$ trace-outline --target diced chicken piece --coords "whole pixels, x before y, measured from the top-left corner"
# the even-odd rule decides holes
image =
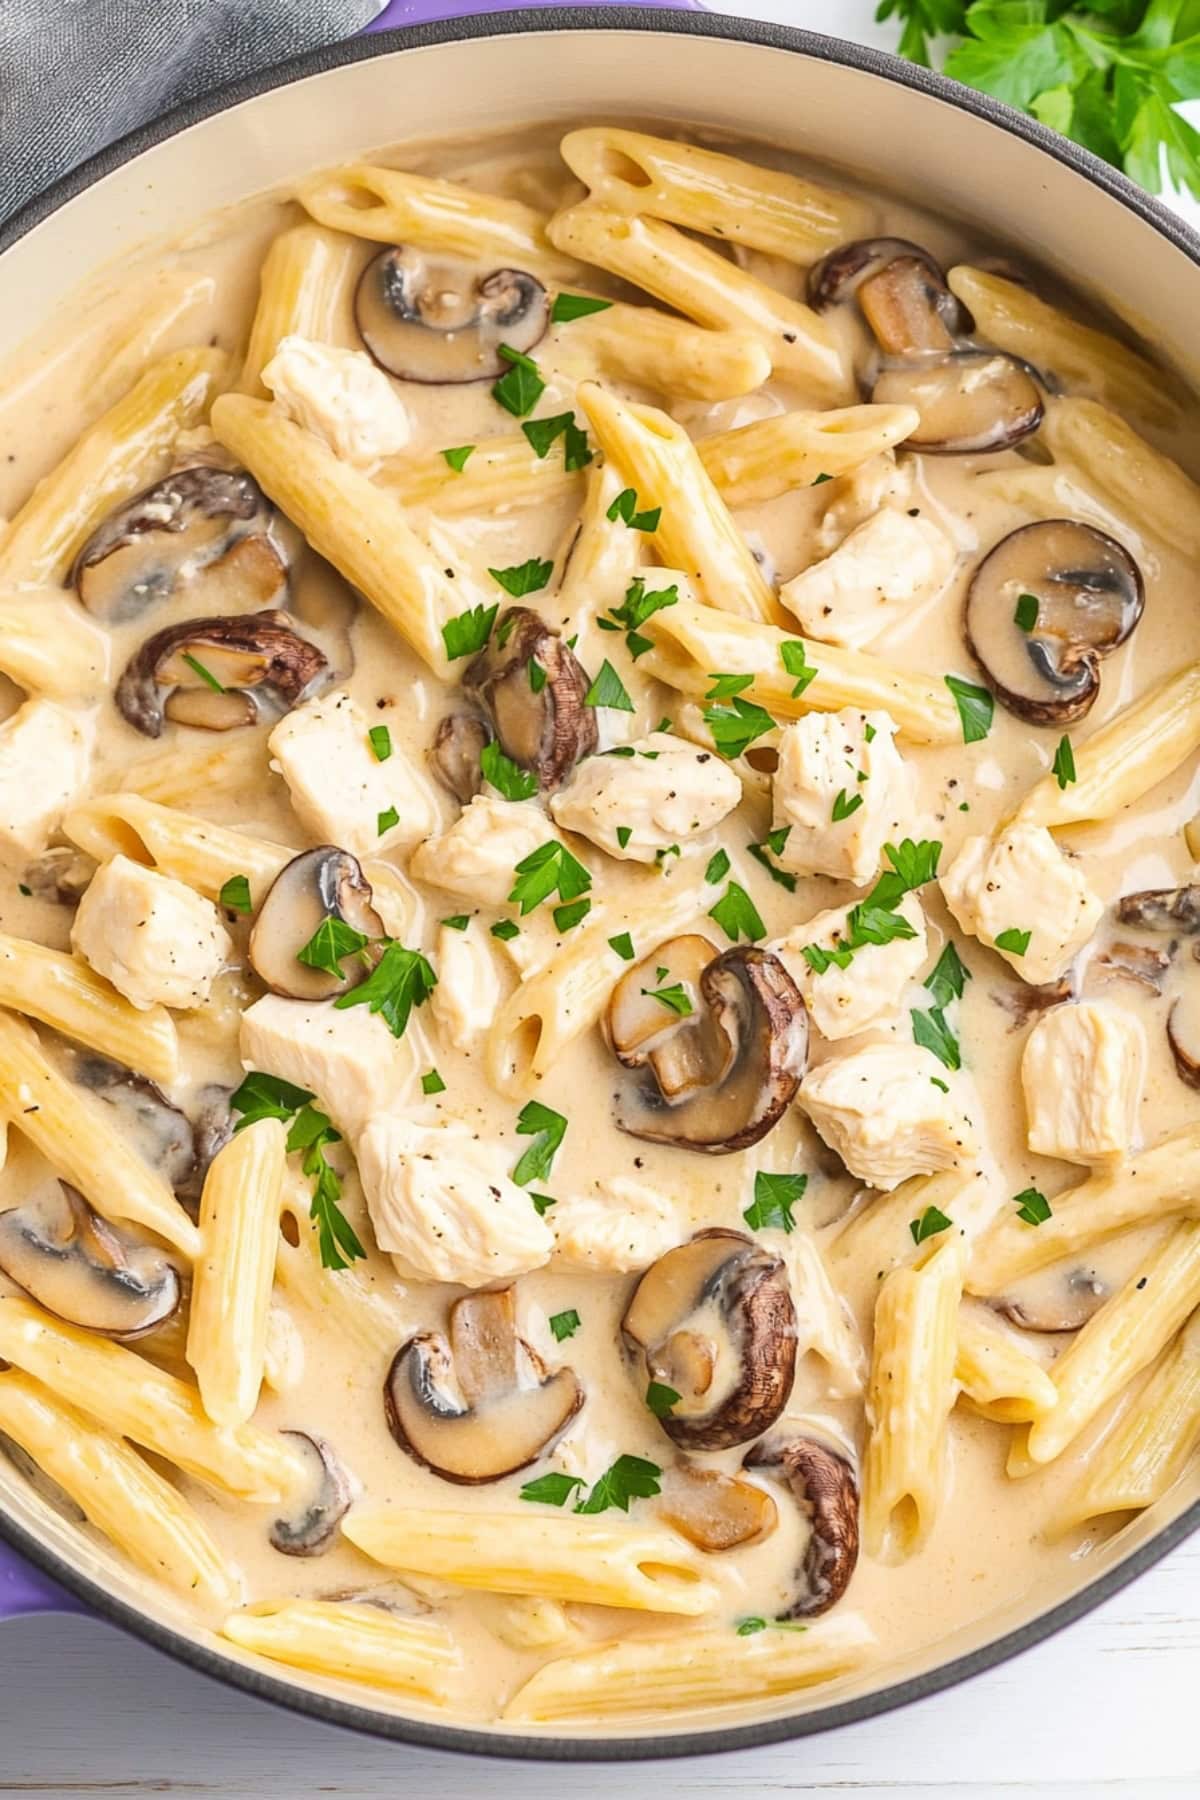
[[[967,839],[939,882],[947,906],[961,928],[1000,954],[1028,983],[1043,984],[1061,975],[1096,929],[1104,910],[1076,863],[1067,857],[1044,826],[1012,825],[994,839],[978,835]],[[997,941],[1011,931],[1017,935],[1002,945]],[[1025,932],[1030,933],[1027,945],[1021,950]]]
[[[89,722],[76,713],[45,699],[30,699],[0,725],[0,847],[33,855],[41,854],[66,811],[83,792],[88,779],[93,733]]]
[[[430,833],[437,821],[439,811],[427,781],[398,750],[380,763],[368,738],[369,723],[348,692],[341,690],[319,695],[291,711],[275,726],[267,743],[288,787],[291,803],[303,827],[315,841],[338,845],[360,858],[381,854],[397,844],[410,844]]]
[[[846,709],[837,713],[812,713],[786,726],[778,745],[779,760],[773,781],[773,827],[789,831],[776,860],[785,869],[799,874],[821,873],[863,885],[877,874],[884,843],[902,837],[913,806],[911,775],[894,744],[895,725],[887,712]]]
[[[857,649],[865,648],[942,590],[954,566],[956,554],[953,543],[933,521],[885,508],[854,529],[830,556],[808,568],[780,587],[780,597],[809,636],[832,644]]]
[[[932,1173],[969,1163],[978,1153],[977,1133],[946,1078],[947,1072],[932,1052],[914,1044],[878,1043],[828,1058],[805,1076],[797,1097],[822,1139],[836,1151],[851,1174],[870,1186],[889,1191],[911,1176]]]
[[[500,999],[500,983],[490,940],[478,922],[473,920],[462,930],[445,925],[440,928],[437,953],[438,983],[430,999],[430,1009],[445,1038],[456,1049],[471,1052],[492,1022]]]
[[[1141,1021],[1117,1005],[1087,1001],[1057,1008],[1040,1018],[1027,1039],[1021,1065],[1030,1150],[1087,1166],[1115,1163],[1127,1155],[1133,1143],[1146,1063],[1146,1043]]]
[[[826,499],[825,509],[816,532],[816,546],[823,556],[833,551],[851,531],[886,506],[905,508],[909,506],[913,489],[914,465],[911,456],[900,460],[893,449],[887,449],[820,488]]]
[[[766,946],[778,956],[801,991],[814,1028],[827,1040],[840,1040],[895,1016],[906,986],[922,966],[928,950],[923,908],[914,894],[903,897],[894,909],[913,927],[913,937],[895,939],[885,945],[866,944],[856,949],[849,964],[844,969],[833,963],[818,973],[803,956],[803,949],[811,944],[826,952],[837,949],[848,935],[851,904],[822,913]]]
[[[530,802],[511,802],[482,795],[475,797],[447,831],[420,843],[410,859],[410,873],[418,880],[461,896],[480,906],[499,907],[505,905],[515,881],[515,865],[554,837],[544,813]]]
[[[373,1117],[360,1136],[355,1155],[378,1247],[392,1255],[401,1276],[474,1288],[512,1279],[548,1262],[554,1239],[527,1192],[509,1179],[502,1150],[467,1133],[446,1127],[422,1128],[393,1113]]]
[[[267,1072],[315,1094],[321,1107],[348,1138],[353,1139],[369,1118],[408,1096],[416,1077],[416,1055],[410,1035],[397,1041],[380,1015],[370,1013],[366,1005],[337,1010],[332,1002],[307,1002],[270,995],[258,1000],[242,1014],[239,1049],[244,1068]]]
[[[550,800],[550,811],[558,826],[581,835],[616,858],[651,864],[660,851],[711,830],[741,802],[741,783],[732,769],[714,752],[665,732],[656,732],[622,747],[621,754],[592,755],[577,765],[568,783]]]
[[[563,1197],[547,1216],[555,1237],[555,1264],[592,1273],[623,1273],[643,1270],[686,1237],[689,1230],[671,1201],[649,1187],[619,1176],[603,1180],[592,1194]]]
[[[410,422],[406,408],[384,372],[364,352],[338,348],[292,334],[284,337],[262,374],[263,383],[273,394],[275,403],[294,421],[322,439],[337,456],[360,467],[369,467],[406,447],[410,437]]]
[[[543,1597],[522,1595],[509,1598],[498,1603],[494,1629],[503,1642],[518,1650],[547,1650],[581,1638],[580,1628],[572,1621],[561,1602]]]
[[[81,899],[71,930],[71,947],[135,1006],[146,1010],[159,1004],[178,1009],[195,1008],[207,1001],[214,979],[232,955],[232,941],[215,906],[184,883],[154,871],[119,854],[99,869]]]

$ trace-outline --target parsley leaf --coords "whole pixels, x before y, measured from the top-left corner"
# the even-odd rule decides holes
[[[190,653],[184,652],[181,660],[198,676],[204,684],[217,693],[223,693],[227,690],[217,677],[196,657]]]
[[[334,1008],[340,1010],[359,1005],[366,1005],[372,1014],[380,1014],[394,1037],[400,1038],[406,1029],[413,1007],[423,1005],[437,985],[437,976],[423,952],[407,949],[396,941],[388,943],[379,962],[365,981],[335,999]]]
[[[767,872],[773,881],[789,892],[794,893],[797,885],[797,876],[778,868],[770,859],[768,852],[770,845],[770,838],[780,834],[771,832],[767,841],[761,844],[751,843],[747,845],[748,852]],[[791,827],[785,827],[783,831],[784,838]]]
[[[1038,1226],[1052,1217],[1052,1209],[1046,1197],[1033,1186],[1014,1196],[1014,1202],[1017,1206],[1017,1216],[1031,1226]]]
[[[780,655],[785,671],[797,678],[791,693],[793,699],[801,696],[818,673],[817,669],[807,664],[805,643],[800,640],[786,640],[780,644]]]
[[[648,1460],[626,1454],[618,1457],[609,1470],[598,1479],[587,1498],[576,1505],[574,1511],[578,1514],[599,1514],[613,1507],[628,1513],[631,1498],[654,1497],[660,1493],[661,1468]]]
[[[496,381],[491,390],[492,395],[501,406],[519,419],[532,412],[545,389],[545,383],[535,362],[531,358],[502,343],[498,348],[497,354],[510,365],[505,374]]]
[[[566,412],[555,416],[524,422],[521,429],[539,459],[545,459],[556,440],[574,420],[574,412]]]
[[[663,1418],[668,1416],[681,1397],[679,1392],[666,1384],[651,1380],[646,1390],[645,1401],[648,1408],[656,1417]]]
[[[914,1009],[910,1013],[914,1040],[919,1045],[931,1051],[943,1065],[952,1070],[959,1070],[962,1065],[960,1048],[953,1031],[946,1020],[941,1006],[935,1006],[925,1012]]]
[[[557,1472],[551,1472],[522,1485],[519,1496],[524,1501],[562,1507],[573,1493],[586,1485],[582,1478]]]
[[[755,677],[752,673],[739,674],[720,673],[709,676],[714,685],[704,694],[706,699],[725,699],[744,692],[753,685]]]
[[[1072,745],[1069,736],[1064,734],[1058,745],[1053,762],[1052,770],[1062,791],[1077,780],[1076,768]]]
[[[315,1098],[313,1093],[265,1072],[251,1070],[230,1098],[230,1108],[243,1115],[238,1124],[239,1130],[263,1118],[275,1118],[285,1122],[291,1119],[293,1114]]]
[[[612,301],[589,296],[584,296],[560,291],[556,296],[552,304],[550,316],[552,323],[564,323],[608,309],[613,305]]]
[[[476,447],[474,444],[444,449],[441,454],[453,471],[461,473]]]
[[[399,813],[394,805],[378,813],[377,818],[377,835],[382,836],[388,831],[395,827],[399,822]]]
[[[421,1077],[422,1092],[428,1096],[446,1091],[446,1083],[436,1068],[432,1068]]]
[[[622,960],[631,961],[636,956],[630,932],[626,931],[608,939],[609,946]]]
[[[546,1179],[550,1174],[554,1159],[566,1133],[568,1122],[563,1115],[537,1101],[530,1101],[521,1109],[516,1125],[518,1135],[534,1137],[535,1141],[523,1152],[513,1172],[513,1179],[518,1186],[528,1186],[531,1182]]]
[[[754,741],[776,728],[776,722],[768,712],[760,706],[739,696],[733,698],[730,706],[712,705],[705,708],[703,716],[712,733],[715,747],[726,760],[733,760],[742,755]]]
[[[647,592],[644,577],[638,576],[632,581],[620,606],[611,609],[609,618],[596,621],[604,629],[625,629],[627,646],[634,661],[653,646],[653,640],[643,635],[639,628],[656,612],[677,604],[679,600],[678,584]]]
[[[553,916],[556,928],[559,932],[565,933],[581,922],[590,913],[592,901],[587,897],[559,905],[553,909]]]
[[[638,495],[634,488],[626,488],[619,493],[607,510],[606,516],[611,523],[620,520],[631,529],[646,533],[652,533],[658,529],[662,510],[661,506],[638,512]]]
[[[546,586],[553,571],[553,562],[530,558],[523,564],[501,569],[489,567],[488,574],[509,594],[516,599],[540,590]]]
[[[918,1245],[930,1238],[952,1228],[953,1221],[938,1208],[932,1205],[927,1207],[919,1218],[910,1221],[910,1229],[914,1242]]]
[[[319,1252],[323,1268],[345,1270],[351,1262],[367,1255],[351,1224],[340,1210],[341,1180],[324,1155],[326,1147],[342,1140],[326,1115],[311,1104],[314,1094],[262,1071],[251,1071],[230,1099],[230,1108],[241,1115],[235,1130],[239,1131],[264,1118],[274,1118],[290,1125],[285,1147],[290,1152],[302,1152],[302,1171],[313,1185],[310,1215],[317,1227]]]
[[[441,628],[448,659],[453,660],[478,653],[486,644],[498,611],[498,602],[489,607],[480,604],[447,621]]]
[[[856,793],[851,797],[847,796],[846,791],[842,788],[835,797],[832,808],[831,817],[832,822],[841,822],[850,817],[864,804],[864,796],[860,793]]]
[[[309,941],[296,954],[296,960],[310,968],[327,973],[339,980],[346,976],[340,958],[363,951],[370,941],[368,936],[334,915],[327,915],[319,924]]]
[[[752,900],[744,888],[736,882],[730,881],[723,896],[709,911],[708,915],[718,923],[732,942],[737,943],[741,935],[752,942],[757,942],[766,936],[766,928]]]
[[[724,849],[720,848],[711,857],[705,869],[704,878],[706,882],[714,884],[723,880],[728,873],[731,865],[729,856]]]
[[[390,731],[388,725],[377,725],[369,729],[368,736],[374,756],[377,762],[382,763],[388,760],[393,754],[393,748]]]
[[[236,874],[228,879],[222,886],[219,893],[219,904],[232,911],[247,915],[253,911],[253,907],[248,878],[243,874]],[[25,893],[31,891],[24,888]]]
[[[743,1220],[753,1229],[780,1229],[790,1234],[795,1228],[793,1208],[803,1196],[807,1185],[807,1174],[775,1174],[757,1170],[754,1179],[754,1197],[752,1203],[743,1213]]]
[[[1032,934],[1031,930],[1011,927],[998,934],[994,941],[996,948],[1017,955],[1024,955],[1030,943]]]
[[[518,878],[508,898],[510,903],[518,905],[523,916],[532,911],[555,891],[563,902],[577,898],[591,888],[591,874],[559,840],[551,840],[518,862],[514,871]]]
[[[984,740],[990,732],[994,713],[994,700],[990,690],[948,674],[943,679],[955,700],[960,720],[964,745]]]
[[[594,708],[602,707],[633,713],[636,708],[616,671],[606,658],[584,697],[584,704]]]
[[[547,673],[544,667],[537,661],[535,657],[531,656],[527,665],[529,684],[533,693],[537,694],[541,692],[546,685]]]
[[[484,778],[508,801],[521,801],[529,799],[538,792],[538,779],[535,773],[522,768],[502,751],[497,741],[492,740],[485,745],[480,755],[480,768]]]
[[[666,1009],[681,1018],[691,1016],[695,1009],[692,1002],[682,983],[677,982],[668,986],[652,989],[644,988],[640,990],[642,995],[656,1000]]]
[[[459,931],[464,931],[468,928],[470,921],[470,914],[459,914],[445,917],[439,922],[444,926]]]
[[[933,969],[923,983],[938,1008],[944,1008],[953,999],[962,998],[966,982],[973,977],[961,959],[952,941],[947,941]]]
[[[509,941],[519,935],[520,928],[512,920],[501,920],[490,927],[490,935],[501,941]]]
[[[577,1310],[570,1309],[549,1317],[548,1323],[555,1340],[561,1342],[568,1340],[581,1328],[581,1319]]]
[[[1014,613],[1014,621],[1021,630],[1029,634],[1037,624],[1040,603],[1036,596],[1026,592],[1018,597]]]

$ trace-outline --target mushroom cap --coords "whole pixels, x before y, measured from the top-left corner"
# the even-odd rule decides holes
[[[71,1078],[119,1111],[123,1127],[147,1163],[160,1171],[174,1190],[185,1186],[193,1175],[196,1163],[195,1137],[190,1120],[152,1081],[95,1052],[71,1051],[69,1058]]]
[[[856,1470],[844,1454],[812,1436],[796,1436],[776,1445],[768,1443],[755,1445],[743,1460],[746,1468],[778,1469],[786,1480],[798,1507],[810,1517],[811,1531],[799,1573],[801,1586],[796,1599],[781,1617],[790,1619],[815,1617],[828,1611],[844,1594],[856,1567],[859,1551],[859,1496]]]
[[[608,1010],[608,1037],[618,1060],[627,1068],[650,1067],[662,1097],[675,1103],[697,1088],[709,1087],[725,1078],[734,1054],[734,1043],[717,1024],[712,1009],[699,1000],[703,972],[720,954],[710,940],[699,934],[684,934],[659,946],[652,955],[633,965],[614,987]],[[682,989],[688,1012],[682,1015],[655,997],[655,991]]]
[[[992,1299],[989,1304],[1018,1328],[1038,1333],[1074,1332],[1084,1326],[1110,1297],[1111,1287],[1092,1269],[1076,1266],[1067,1271],[1057,1267],[1048,1268],[1006,1294]]]
[[[621,1322],[626,1345],[643,1356],[651,1380],[673,1389],[681,1397],[659,1421],[665,1433],[683,1450],[722,1450],[760,1436],[778,1420],[791,1391],[796,1361],[796,1316],[784,1262],[741,1232],[711,1227],[659,1258],[642,1276]]]
[[[715,1554],[761,1540],[776,1528],[779,1513],[773,1498],[762,1487],[716,1470],[700,1468],[684,1458],[663,1471],[657,1513],[700,1550]]]
[[[289,709],[296,704],[327,667],[327,659],[318,647],[295,630],[287,613],[271,609],[251,614],[192,619],[166,628],[147,639],[128,662],[115,691],[115,703],[127,722],[152,739],[161,735],[165,713],[182,716],[172,705],[182,689],[191,690],[182,722],[221,730],[253,722],[258,710],[247,689],[267,688]]]
[[[354,303],[355,319],[365,347],[376,363],[394,377],[424,384],[456,384],[497,378],[509,365],[500,353],[501,345],[525,354],[539,342],[549,323],[549,305],[545,288],[533,275],[507,267],[484,273],[466,262],[428,258],[425,253],[407,245],[383,249],[367,264],[357,286]]]
[[[1181,1081],[1193,1090],[1200,1090],[1200,986],[1194,972],[1180,994],[1173,1000],[1167,1016],[1166,1035],[1176,1071]]]
[[[439,724],[429,753],[431,765],[440,783],[465,806],[481,791],[483,780],[480,762],[482,753],[492,738],[492,732],[484,720],[471,714],[456,713],[445,716]]]
[[[1141,619],[1145,601],[1143,578],[1136,562],[1116,540],[1091,526],[1073,520],[1053,519],[1026,525],[1007,535],[979,562],[968,587],[965,616],[966,642],[1001,704],[1017,716],[1033,724],[1064,726],[1087,714],[1100,689],[1100,662],[1127,639]],[[1037,614],[1027,627],[1017,620],[1018,608],[1033,599]]]
[[[72,1185],[54,1180],[22,1204],[0,1214],[0,1269],[48,1311],[73,1324],[113,1338],[131,1340],[159,1328],[176,1311],[182,1290],[178,1270],[159,1246],[140,1242],[100,1217]]]
[[[512,1288],[466,1294],[450,1308],[449,1337],[432,1330],[411,1337],[397,1352],[384,1383],[385,1414],[392,1435],[401,1450],[445,1480],[462,1486],[493,1482],[527,1466],[555,1444],[583,1403],[584,1393],[573,1371],[564,1367],[548,1375],[538,1355],[517,1335]]]
[[[1003,352],[969,346],[889,358],[882,363],[869,391],[872,403],[915,407],[921,422],[905,441],[905,446],[929,455],[984,454],[1009,449],[1037,430],[1044,416],[1044,405],[1031,367],[1020,358]]]
[[[511,607],[500,616],[486,646],[470,664],[463,677],[463,690],[486,710],[503,753],[520,766],[536,773],[542,789],[556,788],[579,760],[597,749],[598,735],[595,710],[584,703],[591,680],[564,640],[529,607]],[[529,676],[532,663],[543,671],[546,679],[535,693]]]
[[[282,1515],[273,1521],[269,1534],[271,1546],[283,1555],[306,1557],[320,1555],[333,1548],[339,1523],[348,1510],[354,1497],[354,1486],[326,1440],[298,1430],[285,1430],[280,1434],[294,1441],[310,1477],[308,1491],[294,1515]]]
[[[1200,884],[1188,884],[1172,889],[1142,890],[1122,896],[1117,902],[1116,913],[1120,923],[1150,931],[1176,933],[1189,936],[1200,933]]]
[[[52,904],[73,907],[78,903],[98,868],[96,860],[85,852],[70,845],[53,846],[28,865],[23,872],[22,880],[36,898]]]
[[[279,873],[259,907],[249,936],[248,955],[251,966],[273,993],[300,1000],[324,1000],[346,992],[368,977],[370,962],[355,952],[341,956],[342,977],[298,961],[299,955],[325,920],[337,920],[375,941],[385,936],[383,922],[373,904],[373,891],[354,855],[333,845],[322,845],[294,857]]]
[[[930,303],[942,318],[947,330],[954,335],[968,332],[974,327],[970,316],[949,290],[940,264],[921,246],[903,238],[879,237],[852,241],[839,247],[810,268],[807,280],[807,296],[810,305],[819,313],[855,297],[863,284],[884,272],[898,260],[918,264],[930,294]]]
[[[799,991],[777,956],[752,946],[738,946],[714,957],[698,975],[699,1004],[687,1018],[667,1023],[667,1034],[650,1043],[644,1072],[617,1095],[616,1122],[621,1130],[649,1141],[669,1143],[709,1154],[726,1154],[756,1143],[777,1123],[795,1096],[805,1066],[808,1040],[807,1015]],[[625,1032],[627,1015],[624,998],[632,977],[639,988],[658,985],[651,978],[662,961],[657,951],[627,972],[610,1005],[607,1028],[612,1042],[615,1016],[619,1032]],[[669,1072],[675,1098],[658,1083],[658,1067]]]

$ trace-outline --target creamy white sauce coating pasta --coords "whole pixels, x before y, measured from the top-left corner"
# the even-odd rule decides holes
[[[1200,1430],[1194,1337],[1200,1156],[1188,1054],[1200,1055],[1193,816],[1200,812],[1200,632],[1190,600],[1200,492],[1185,474],[1188,397],[1046,281],[900,202],[837,190],[767,151],[730,156],[601,126],[572,135],[406,149],[233,212],[148,258],[141,305],[117,303],[72,355],[41,342],[0,381],[0,1042],[0,1108],[8,1129],[0,1231],[0,1428],[102,1533],[242,1649],[449,1718],[606,1730],[793,1697],[921,1650],[1027,1595],[1179,1476]],[[334,1004],[302,949],[330,909],[312,895],[288,912],[291,860],[323,844],[347,853],[370,905],[341,916],[407,952],[408,1022]],[[948,322],[964,344],[1043,366],[1045,423],[1007,448],[926,454]],[[621,1323],[644,1272],[710,1228],[742,1233],[781,1310],[768,1330],[681,1286],[648,1362]],[[975,641],[996,684],[1036,687],[1040,724],[988,699],[962,621],[982,559],[1018,529],[1054,518],[1099,528],[1117,548],[1081,602],[1077,554],[1004,577]],[[744,1017],[734,1077],[696,1040],[705,965],[726,951],[742,973],[770,957],[772,1056]],[[224,1151],[229,1094],[255,1069],[311,1093],[339,1136],[281,1155],[281,1126],[256,1124]],[[813,311],[807,269],[852,239],[911,239],[942,267],[977,323],[888,283],[905,246],[875,250]],[[463,690],[460,614],[527,607],[528,668],[507,671],[504,699]],[[237,516],[195,504],[184,549],[135,498],[174,470],[249,471],[260,481]],[[756,1425],[680,1449],[646,1398],[679,1422],[734,1408],[747,1333],[779,1389]],[[1074,604],[1103,643],[1093,704],[1071,714],[1080,671],[1029,656],[1038,621]],[[509,897],[529,855],[559,857],[560,888],[523,911]],[[467,718],[454,796],[430,758],[448,716]],[[686,1041],[700,1098],[645,1098]],[[551,669],[559,718],[550,750],[521,724]],[[465,326],[455,280],[519,269]],[[274,608],[274,662],[221,626]],[[326,1269],[309,1211],[316,1183],[341,1251]],[[696,1541],[697,1470],[728,1477]],[[471,800],[491,730],[514,758]],[[428,1349],[454,1308],[457,1385]],[[880,873],[906,874],[865,910]],[[375,258],[404,245],[382,288]]]

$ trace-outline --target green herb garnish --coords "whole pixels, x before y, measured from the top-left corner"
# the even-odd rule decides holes
[[[517,802],[532,798],[538,791],[538,778],[533,772],[523,769],[503,752],[495,739],[485,745],[480,755],[480,769],[484,777],[506,800]]]
[[[453,660],[477,654],[486,644],[496,617],[499,603],[487,607],[480,604],[447,621],[441,628],[448,659]]]
[[[501,569],[489,568],[487,573],[513,598],[519,598],[540,590],[546,586],[553,571],[553,562],[530,558],[523,564]]]
[[[413,1007],[424,1005],[437,985],[437,976],[423,952],[406,948],[398,942],[388,942],[380,960],[365,981],[333,1001],[335,1009],[341,1010],[365,1004],[370,1013],[381,1015],[393,1036],[400,1039],[406,1029]]]
[[[959,715],[964,745],[984,740],[991,729],[994,712],[994,700],[990,690],[948,674],[943,680],[954,697]]]
[[[766,928],[752,900],[744,888],[736,882],[730,881],[722,898],[709,911],[708,915],[718,923],[732,942],[736,944],[741,936],[752,942],[760,941],[766,934]]]
[[[523,418],[533,410],[545,389],[545,384],[537,364],[531,358],[502,343],[498,348],[498,355],[510,365],[505,374],[496,381],[491,390],[492,395],[501,406],[515,417]]]
[[[564,323],[608,309],[613,305],[612,301],[593,297],[561,292],[556,295],[552,304],[550,316],[552,323]]]
[[[464,471],[467,462],[475,449],[476,445],[465,445],[442,450],[441,454],[453,471],[460,473]]]
[[[585,695],[584,704],[594,708],[608,708],[632,713],[637,709],[617,673],[608,660],[604,659],[597,675]]]
[[[1033,1186],[1014,1196],[1014,1202],[1017,1207],[1017,1216],[1031,1226],[1038,1226],[1052,1217],[1052,1209],[1046,1197]]]
[[[546,1179],[550,1174],[554,1159],[566,1133],[568,1122],[563,1115],[537,1101],[530,1101],[521,1110],[516,1125],[518,1135],[533,1137],[535,1141],[523,1152],[513,1172],[513,1180],[520,1186]]]
[[[919,1244],[951,1228],[953,1221],[936,1206],[928,1206],[919,1218],[910,1221],[910,1230],[915,1244]]]
[[[561,902],[576,899],[591,887],[591,874],[559,840],[551,840],[526,856],[516,865],[515,872],[518,878],[508,898],[510,903],[519,906],[522,915],[526,915],[556,891]]]
[[[243,874],[238,874],[229,878],[222,886],[219,893],[219,902],[223,907],[244,915],[251,914],[253,907],[248,878]],[[31,891],[22,885],[21,891],[27,894]]]
[[[806,1173],[785,1174],[756,1171],[754,1179],[754,1197],[752,1203],[743,1213],[743,1220],[753,1229],[780,1229],[790,1234],[795,1228],[793,1208],[804,1195],[808,1178]]]
[[[571,1338],[581,1328],[581,1319],[577,1310],[571,1309],[550,1316],[548,1321],[552,1334],[557,1342],[562,1342]]]

